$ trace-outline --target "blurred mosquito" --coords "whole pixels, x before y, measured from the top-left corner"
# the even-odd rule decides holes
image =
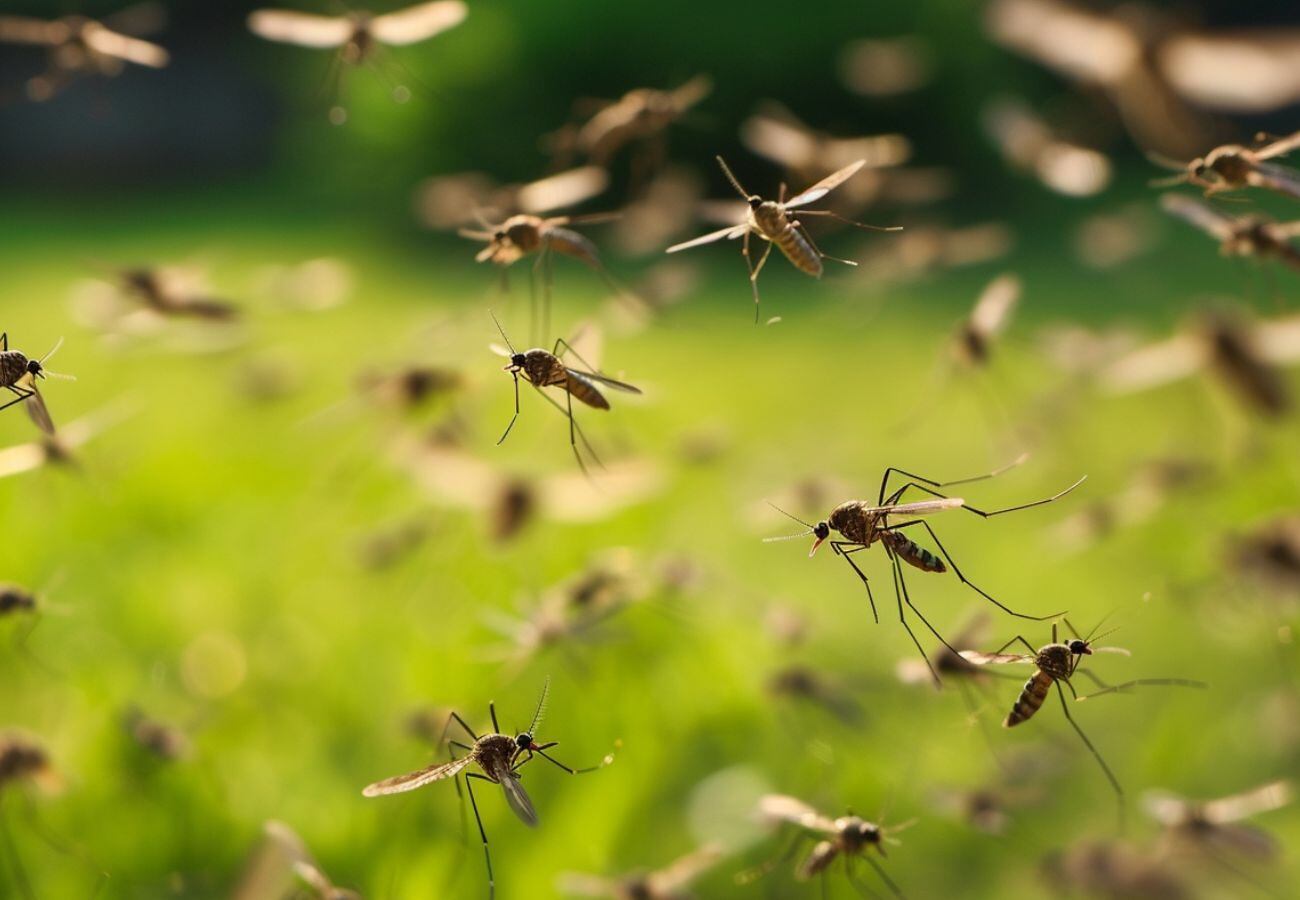
[[[1245,534],[1232,539],[1229,549],[1229,561],[1235,570],[1253,581],[1281,595],[1300,595],[1300,515],[1283,515],[1264,522]]]
[[[885,227],[869,225],[849,220],[830,210],[816,210],[802,208],[821,199],[856,173],[866,164],[866,160],[860,159],[833,173],[799,194],[786,201],[783,185],[776,201],[766,200],[745,190],[722,158],[718,155],[717,160],[728,180],[749,205],[744,222],[669,247],[666,252],[672,253],[724,239],[731,240],[743,237],[742,252],[748,268],[755,308],[755,324],[759,316],[759,296],[757,280],[774,245],[798,270],[819,279],[823,272],[823,259],[830,259],[855,267],[855,262],[825,255],[817,246],[798,216],[826,216],[866,230],[891,232],[902,231],[901,226]],[[753,262],[749,251],[751,235],[766,241],[767,245],[757,263]]]
[[[675,860],[664,868],[652,871],[639,871],[611,878],[587,874],[573,873],[561,874],[557,886],[561,893],[589,897],[606,897],[612,900],[688,900],[692,896],[689,892],[690,885],[718,862],[722,856],[722,850],[714,845],[705,845]]]
[[[361,900],[361,895],[354,891],[336,886],[323,872],[300,836],[285,823],[271,819],[263,825],[263,839],[254,850],[234,891],[232,900],[283,900],[287,897],[299,898],[306,897],[316,900]]]
[[[489,886],[489,897],[495,897],[495,885],[487,837],[479,813],[472,786],[473,779],[500,785],[510,808],[526,826],[535,827],[539,821],[530,799],[520,782],[519,769],[538,755],[572,776],[598,770],[613,760],[608,756],[599,765],[582,769],[574,769],[560,762],[546,752],[559,744],[555,741],[538,744],[534,738],[544,714],[549,691],[549,678],[544,684],[536,710],[527,730],[512,737],[500,732],[493,702],[488,705],[494,731],[480,736],[453,710],[443,730],[444,734],[454,720],[474,741],[472,746],[453,740],[449,741],[450,761],[432,765],[411,773],[391,778],[366,786],[362,796],[373,797],[410,791],[434,782],[454,778],[459,793],[459,774],[473,763],[482,772],[465,772],[466,786],[484,850]],[[468,755],[457,758],[455,752],[458,748]]]
[[[816,537],[808,556],[814,555],[819,546],[828,540],[832,531],[839,533],[844,540],[829,540],[832,550],[846,561],[864,585],[873,613],[873,620],[879,621],[869,581],[851,555],[881,543],[891,563],[900,621],[929,667],[936,685],[942,683],[906,619],[903,606],[907,605],[933,635],[953,653],[960,652],[935,629],[910,599],[903,573],[903,562],[924,572],[943,573],[951,566],[954,574],[961,582],[1010,615],[1034,621],[1043,621],[1059,617],[1061,612],[1036,617],[1014,611],[966,578],[923,516],[959,509],[986,518],[1052,503],[1074,490],[1085,480],[1086,476],[1052,496],[1027,503],[994,510],[984,510],[966,504],[964,500],[939,493],[936,488],[965,484],[993,478],[1024,461],[1023,456],[1010,464],[987,474],[941,483],[891,466],[885,470],[876,505],[863,501],[848,501],[837,506],[827,519],[813,525],[779,509],[809,530],[796,534],[764,539],[768,542],[795,539],[810,535]],[[939,549],[942,559],[906,536],[903,530],[918,526],[923,528]],[[899,502],[909,488],[931,495],[931,499],[907,503]],[[910,480],[886,495],[893,473]]]
[[[28,737],[14,733],[0,734],[0,801],[11,791],[28,782],[47,792],[56,791],[61,785],[61,780],[52,765],[49,756],[43,747]],[[3,855],[13,872],[18,893],[27,900],[37,899],[10,832],[7,818],[0,808],[0,845],[3,849]]]
[[[548,334],[550,330],[551,263],[553,252],[577,259],[600,276],[609,288],[621,297],[629,299],[630,294],[607,272],[594,242],[566,226],[609,221],[617,217],[619,213],[598,213],[544,218],[533,214],[524,213],[511,216],[499,224],[480,220],[482,230],[461,229],[457,232],[463,237],[487,243],[475,256],[476,262],[490,262],[504,269],[527,256],[536,255],[530,274],[530,320],[535,333]],[[540,298],[538,287],[539,278],[541,282]]]
[[[405,46],[427,40],[461,23],[468,15],[468,6],[461,0],[433,0],[381,15],[359,10],[343,16],[329,17],[279,9],[259,9],[248,15],[248,26],[253,33],[264,39],[318,49],[339,49],[331,64],[327,81],[337,100],[330,110],[330,121],[337,126],[347,122],[346,104],[343,95],[346,68],[368,64],[388,85],[395,101],[404,102],[410,97],[410,89],[390,78],[381,64],[383,46]]]
[[[1150,791],[1143,795],[1143,806],[1149,816],[1164,827],[1166,839],[1178,849],[1191,851],[1195,855],[1212,854],[1220,848],[1262,861],[1268,861],[1277,857],[1280,849],[1276,840],[1264,831],[1249,825],[1241,824],[1243,820],[1281,808],[1293,800],[1291,785],[1285,781],[1276,781],[1232,796],[1208,801],[1192,801],[1168,792]]]
[[[361,372],[356,380],[357,388],[377,403],[405,412],[414,411],[429,401],[455,392],[464,385],[464,378],[459,371],[439,366],[416,364],[388,371],[368,370]]]
[[[1152,161],[1165,168],[1181,170],[1181,174],[1153,182],[1157,187],[1188,183],[1204,188],[1205,197],[1252,187],[1262,188],[1295,198],[1300,198],[1300,171],[1269,161],[1287,155],[1300,147],[1300,131],[1288,136],[1270,139],[1266,137],[1254,148],[1236,144],[1227,144],[1217,147],[1205,155],[1183,164],[1151,153]]]
[[[501,185],[486,174],[470,171],[429,177],[416,187],[414,202],[417,216],[423,224],[435,229],[449,229],[478,223],[484,215],[509,216],[518,213],[538,215],[579,204],[602,193],[609,186],[609,174],[597,166],[583,166],[556,173],[528,183]]]
[[[44,406],[38,387],[38,380],[51,377],[75,380],[70,376],[45,370],[45,364],[60,348],[63,342],[61,338],[41,359],[30,359],[20,351],[9,349],[7,333],[0,333],[0,386],[17,397],[0,406],[2,410],[21,402],[30,400],[39,407],[31,412],[33,418],[47,434],[53,434],[53,425]]]
[[[851,724],[861,721],[864,710],[848,687],[830,679],[820,670],[801,664],[792,664],[773,671],[766,679],[764,687],[767,694],[776,700],[794,701],[817,707],[829,713],[842,723]]]
[[[149,33],[162,27],[163,15],[160,5],[148,3],[130,7],[101,22],[81,16],[68,16],[53,20],[42,20],[25,16],[0,15],[0,43],[26,45],[46,48],[48,64],[45,72],[27,81],[28,98],[38,102],[48,100],[82,76],[116,77],[130,64],[157,69],[165,67],[169,61],[168,52],[155,44],[119,32]]]
[[[583,472],[588,472],[578,448],[577,438],[580,437],[589,454],[600,465],[599,459],[573,416],[572,401],[575,397],[582,403],[596,409],[607,410],[611,407],[599,388],[604,387],[640,395],[640,389],[626,383],[612,379],[598,372],[575,351],[568,341],[559,338],[550,352],[536,347],[521,353],[514,349],[498,320],[492,316],[508,348],[493,347],[494,351],[511,360],[504,370],[511,373],[514,384],[514,415],[496,444],[501,444],[509,434],[519,415],[519,379],[521,375],[550,403],[568,417],[570,428],[570,442],[575,458]],[[564,407],[541,390],[546,387],[560,387],[564,392],[567,400]],[[571,354],[587,369],[581,370],[568,367],[561,360],[567,354]]]
[[[0,449],[0,478],[16,475],[35,470],[47,465],[76,469],[79,465],[78,450],[105,429],[123,418],[122,408],[108,408],[83,417],[56,429],[39,394],[35,394],[24,407],[42,433],[39,440]]]
[[[175,761],[183,758],[189,753],[190,745],[189,740],[183,732],[148,715],[139,708],[132,706],[127,709],[122,718],[123,727],[130,740],[141,749],[164,761]]]
[[[1047,188],[1064,196],[1083,197],[1097,195],[1109,185],[1112,175],[1112,166],[1108,157],[1097,151],[1066,140],[1058,135],[1023,102],[1006,96],[993,102],[984,109],[982,117],[984,128],[1008,165],[1034,177]]]
[[[189,283],[180,270],[141,267],[122,270],[116,274],[121,291],[147,309],[164,317],[186,317],[216,321],[230,321],[239,315],[238,308],[226,301],[205,296]]]
[[[949,228],[937,225],[910,226],[896,241],[869,247],[861,260],[863,274],[874,282],[911,280],[932,272],[980,264],[1005,256],[1015,244],[1015,235],[1004,222],[991,221],[958,228]]]
[[[954,341],[954,352],[960,362],[972,366],[982,366],[988,364],[995,341],[1008,325],[1021,296],[1022,285],[1018,276],[1011,274],[1002,274],[985,286],[969,316],[962,322]]]
[[[1184,868],[1174,865],[1165,857],[1146,848],[1123,842],[1114,841],[1103,843],[1080,843],[1051,854],[1043,861],[1042,870],[1052,892],[1116,898],[1141,898],[1145,900],[1186,900],[1197,895],[1188,879]]]
[[[1064,623],[1074,637],[1066,643],[1059,642],[1057,624],[1052,625],[1052,642],[1035,650],[1022,636],[1017,635],[992,654],[969,650],[962,651],[963,658],[977,665],[1002,664],[1031,664],[1036,670],[1026,683],[1003,724],[1007,729],[1029,720],[1038,712],[1054,686],[1067,720],[1101,767],[1117,797],[1121,822],[1123,818],[1123,790],[1116,776],[1071,714],[1061,685],[1065,684],[1075,701],[1110,693],[1126,692],[1141,685],[1181,686],[1199,688],[1208,687],[1204,682],[1177,678],[1138,679],[1115,685],[1107,684],[1089,670],[1080,668],[1083,657],[1099,653],[1130,655],[1128,650],[1110,646],[1096,647],[1095,642],[1113,633],[1116,628],[1096,635],[1102,621],[1085,637],[1081,637],[1066,618]],[[1079,695],[1074,688],[1073,679],[1076,674],[1084,675],[1100,689],[1092,694]],[[1029,655],[1003,653],[1007,648],[1018,642],[1030,651]]]
[[[1292,243],[1293,238],[1300,237],[1300,222],[1280,223],[1259,215],[1232,217],[1192,197],[1168,192],[1160,197],[1162,208],[1219,241],[1221,254],[1230,257],[1252,257],[1260,259],[1274,259],[1300,272],[1300,251]]]
[[[914,819],[888,827],[867,821],[849,811],[847,815],[834,819],[821,813],[802,801],[788,795],[768,794],[759,800],[759,816],[768,823],[777,825],[788,824],[800,829],[802,835],[816,838],[817,842],[809,854],[796,868],[794,877],[801,882],[826,873],[837,859],[842,859],[850,881],[860,890],[864,889],[858,881],[853,862],[859,859],[866,860],[895,897],[904,897],[903,893],[872,854],[873,850],[883,857],[887,855],[885,845],[900,846],[901,842],[892,836],[916,824]]]

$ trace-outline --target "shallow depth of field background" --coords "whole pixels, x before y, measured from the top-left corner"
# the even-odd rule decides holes
[[[524,726],[546,674],[553,686],[542,734],[571,765],[590,765],[619,744],[612,767],[578,780],[537,762],[525,771],[543,825],[524,829],[492,788],[478,793],[503,899],[552,895],[557,873],[661,866],[704,839],[745,828],[748,810],[720,808],[695,790],[707,779],[797,795],[828,811],[919,820],[885,864],[910,897],[1047,896],[1039,860],[1079,841],[1115,838],[1113,797],[1051,698],[1037,720],[1009,733],[998,727],[1020,684],[995,684],[974,723],[958,692],[898,685],[893,667],[915,651],[898,623],[883,553],[863,554],[882,614],[875,626],[855,577],[827,551],[809,561],[806,542],[760,543],[793,527],[754,509],[806,475],[835,475],[872,497],[888,464],[947,479],[984,471],[1031,450],[1024,467],[961,493],[987,506],[1047,495],[1086,472],[1090,480],[1067,502],[988,522],[952,513],[933,523],[967,574],[1010,606],[1040,614],[1063,608],[1084,628],[1109,612],[1133,658],[1097,657],[1102,677],[1185,676],[1210,681],[1210,691],[1155,690],[1078,705],[1074,712],[1135,799],[1148,786],[1210,798],[1297,773],[1296,606],[1235,579],[1222,564],[1230,536],[1300,503],[1300,437],[1294,419],[1261,422],[1201,379],[1122,399],[1071,386],[1035,339],[1051,323],[1133,326],[1157,337],[1212,298],[1237,297],[1265,313],[1294,307],[1300,280],[1219,259],[1211,242],[1170,220],[1153,252],[1103,274],[1076,263],[1068,240],[1085,215],[1155,200],[1150,169],[1119,136],[1115,186],[1095,200],[1070,202],[1007,170],[978,131],[978,104],[1004,90],[1046,105],[1065,95],[1060,81],[988,44],[967,2],[892,4],[734,4],[482,1],[458,29],[397,54],[431,89],[395,106],[369,71],[352,73],[350,124],[330,128],[316,96],[328,55],[259,41],[243,31],[243,4],[179,4],[160,42],[175,52],[173,68],[78,86],[51,104],[0,107],[0,327],[29,354],[68,338],[53,367],[78,376],[44,391],[59,422],[116,402],[130,414],[87,447],[83,472],[48,470],[0,481],[0,579],[51,590],[49,611],[24,645],[4,645],[0,724],[41,738],[65,782],[58,795],[7,793],[0,809],[40,897],[226,897],[266,818],[290,822],[335,881],[377,898],[480,896],[484,878],[476,835],[463,838],[454,787],[441,783],[401,797],[363,800],[363,784],[425,764],[434,751],[401,728],[412,709],[450,705],[480,730],[494,698],[506,729]],[[580,418],[599,448],[656,459],[668,479],[661,494],[595,525],[535,523],[513,544],[492,545],[481,516],[432,504],[388,457],[398,435],[454,413],[468,423],[470,451],[514,471],[573,474],[564,421],[526,389],[514,434],[494,447],[512,405],[488,308],[526,343],[526,268],[513,272],[508,296],[468,242],[419,229],[410,212],[410,189],[423,176],[475,168],[515,182],[545,174],[537,137],[565,121],[572,98],[677,84],[700,71],[713,75],[716,92],[671,133],[672,158],[697,165],[718,198],[727,190],[710,159],[721,151],[754,190],[770,191],[780,174],[739,147],[735,127],[762,98],[782,100],[812,124],[846,135],[900,130],[914,140],[917,164],[953,167],[958,192],[923,218],[954,224],[1006,220],[1018,241],[1003,260],[900,282],[834,266],[816,283],[774,257],[763,277],[764,312],[783,321],[755,328],[740,254],[728,243],[691,252],[704,277],[696,291],[641,333],[608,332],[603,361],[647,393]],[[68,291],[102,265],[196,261],[207,263],[215,290],[246,308],[251,340],[228,354],[187,355],[150,343],[119,352],[70,320]],[[602,551],[628,545],[648,567],[677,555],[699,565],[699,586],[634,606],[570,652],[546,652],[515,673],[491,663],[493,613],[517,611]],[[1144,522],[1070,556],[1054,543],[1053,525],[1123,489],[1135,464],[1171,454],[1207,463],[1212,473]],[[836,53],[847,38],[917,33],[932,41],[938,78],[919,94],[876,103],[847,93],[836,80]],[[1025,279],[1023,306],[987,375],[944,377],[947,336],[990,276],[1009,269]],[[250,295],[256,268],[322,256],[345,259],[358,281],[348,305],[318,315],[269,311]],[[463,370],[468,388],[411,420],[353,399],[354,377],[367,364],[440,363]],[[990,736],[1004,762],[1043,757],[1004,836],[983,836],[935,807],[936,792],[998,783]],[[990,649],[1017,633],[1045,644],[1048,627],[1006,618],[951,578],[911,574],[912,596],[945,634],[988,606]],[[817,665],[862,707],[854,723],[764,693],[771,673],[794,661]],[[154,762],[126,740],[120,718],[132,704],[188,733],[194,751],[177,763]],[[557,261],[555,323],[560,334],[604,308],[607,291],[587,270]],[[392,569],[368,572],[357,560],[365,536],[417,515],[432,537]],[[1277,892],[1296,882],[1300,816],[1290,809],[1261,819],[1286,848],[1281,866],[1254,874]],[[782,842],[762,836],[699,883],[700,896],[741,896],[732,875],[779,852]],[[812,628],[804,647],[782,649],[762,622],[774,604],[804,613]],[[1202,4],[1213,24],[1258,24],[1272,3]],[[750,896],[820,896],[782,868],[744,891]],[[293,389],[272,401],[256,398],[257,364],[291,373]],[[31,439],[31,424],[17,407],[0,414],[0,446]],[[892,238],[836,233],[826,250],[851,257]],[[34,59],[4,50],[0,79],[15,90]],[[715,460],[683,462],[682,444],[702,436],[722,442]],[[613,256],[610,269],[627,282],[658,259]],[[1128,839],[1150,843],[1156,831],[1131,801]],[[1298,120],[1284,114],[1240,127],[1291,132]],[[56,15],[62,3],[13,2],[14,11]],[[1247,896],[1245,882],[1218,875],[1220,896]],[[16,896],[7,865],[0,896]],[[830,896],[856,895],[833,877]]]

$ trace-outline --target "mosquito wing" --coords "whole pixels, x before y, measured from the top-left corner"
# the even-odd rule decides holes
[[[56,428],[42,395],[32,384],[32,393],[24,404],[29,417],[42,433],[52,438],[56,435]]]
[[[576,205],[601,193],[608,187],[609,177],[605,170],[596,166],[585,166],[564,171],[524,185],[517,190],[516,205],[520,211],[532,214],[540,214],[554,209]]]
[[[932,514],[948,510],[961,508],[964,504],[964,498],[944,498],[883,506],[861,506],[861,512],[867,515],[886,513],[896,516],[916,516]]]
[[[1176,826],[1186,821],[1191,813],[1191,805],[1185,798],[1167,791],[1153,790],[1142,793],[1142,805],[1144,810],[1153,820],[1166,827]]]
[[[1279,28],[1268,32],[1249,32],[1206,34],[1184,33],[1169,38],[1161,43],[1157,62],[1164,76],[1181,95],[1200,105],[1225,112],[1246,113],[1268,112],[1300,101],[1300,74],[1295,63],[1300,49],[1300,30]]]
[[[380,42],[398,46],[411,44],[428,39],[457,25],[465,19],[468,13],[467,5],[461,0],[435,0],[379,16],[372,20],[369,27],[371,35]]]
[[[748,118],[741,126],[741,139],[750,150],[787,168],[801,168],[812,164],[815,160],[817,145],[815,138],[799,125],[770,115],[759,113]]]
[[[50,21],[24,16],[0,15],[0,42],[39,45],[54,45],[66,40],[69,36],[69,30],[66,24],[59,21]]]
[[[572,896],[617,898],[619,894],[619,884],[614,880],[590,874],[569,872],[561,873],[557,880],[557,888],[563,894]]]
[[[759,814],[762,819],[770,823],[790,823],[806,830],[832,834],[836,833],[835,823],[832,819],[820,813],[799,799],[787,795],[772,794],[761,797],[759,803]]]
[[[1253,337],[1256,349],[1262,358],[1272,363],[1284,365],[1300,362],[1300,316],[1290,316],[1264,322],[1254,330]]]
[[[264,39],[320,49],[343,46],[351,37],[354,30],[353,22],[348,17],[328,17],[277,9],[263,9],[252,12],[247,20],[249,29],[255,34]]]
[[[712,92],[713,84],[712,79],[706,75],[698,75],[670,92],[674,108],[679,114],[694,106],[703,100]]]
[[[749,229],[748,222],[727,227],[669,247],[665,252],[672,253],[725,239],[732,240],[740,237]]]
[[[1001,332],[1006,325],[1021,295],[1022,285],[1020,279],[1012,274],[1004,274],[994,279],[982,292],[969,318],[969,324],[972,331],[983,336],[994,336]]]
[[[1139,39],[1130,27],[1116,18],[1083,9],[1058,0],[995,0],[986,9],[986,28],[996,42],[1070,78],[1084,82],[1112,86],[1125,77],[1139,61],[1142,49]]]
[[[48,455],[43,446],[37,443],[29,443],[6,448],[0,450],[0,478],[16,475],[37,469],[48,460]]]
[[[139,65],[154,68],[163,68],[169,63],[169,53],[163,48],[150,42],[120,34],[100,25],[84,30],[84,40],[94,51]]]
[[[1169,193],[1161,196],[1160,203],[1164,210],[1221,241],[1232,237],[1235,225],[1233,218],[1222,213],[1207,204],[1185,195]]]
[[[788,200],[783,205],[787,208],[793,208],[815,202],[846,181],[862,168],[866,163],[866,159],[859,159],[823,179],[803,192]]]
[[[970,650],[964,650],[959,654],[964,660],[977,665],[1002,664],[1019,664],[1024,663],[1031,664],[1035,663],[1035,657],[1024,654],[993,654]]]
[[[1188,377],[1203,367],[1207,360],[1207,342],[1196,334],[1183,334],[1138,349],[1120,358],[1101,371],[1099,380],[1110,390],[1123,393],[1149,389]]]
[[[719,847],[709,844],[679,858],[663,869],[651,873],[647,879],[652,889],[651,894],[660,897],[675,897],[720,860],[722,853]]]
[[[473,761],[471,757],[465,757],[453,761],[431,765],[421,770],[387,779],[369,785],[362,790],[363,796],[373,797],[410,791],[434,782],[454,777]]]
[[[1237,795],[1207,802],[1203,805],[1203,815],[1209,821],[1215,824],[1224,824],[1238,821],[1280,808],[1290,803],[1292,799],[1291,785],[1285,781],[1276,781]]]
[[[628,393],[641,394],[641,390],[634,386],[608,377],[601,374],[580,370],[566,368],[567,372],[574,377],[591,382],[595,382],[607,387]]]
[[[517,775],[510,773],[505,773],[500,780],[507,803],[519,818],[529,827],[535,827],[538,823],[538,818],[528,795],[525,791]]]
[[[1266,162],[1261,162],[1256,165],[1248,177],[1252,184],[1296,198],[1300,198],[1300,171],[1282,165]]]

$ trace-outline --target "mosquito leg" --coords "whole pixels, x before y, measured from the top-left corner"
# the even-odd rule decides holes
[[[520,409],[519,398],[519,379],[517,373],[512,373],[514,384],[514,413],[507,427],[497,442],[498,447],[504,441],[510,432],[518,417]]]
[[[555,342],[553,354],[560,358],[567,354],[572,354],[589,371],[595,374],[602,375],[599,369],[588,362],[573,348],[569,342],[559,337]]]
[[[797,220],[791,223],[798,231],[817,255],[822,258],[827,259],[854,267],[859,266],[856,261],[831,256],[823,252],[813,239],[811,235],[803,224]]]
[[[1011,639],[995,651],[993,655],[1000,654],[1013,644],[1018,642],[1029,650],[1032,655],[1036,655],[1037,651],[1022,635],[1017,635]]]
[[[562,414],[569,418],[571,425],[571,432],[575,430],[578,437],[589,454],[602,469],[604,465],[586,437],[581,427],[572,416],[565,411],[565,407],[561,406],[556,400],[549,395],[539,390],[540,395],[553,405]]]
[[[577,775],[590,773],[598,770],[603,767],[599,765],[580,769],[574,769],[560,762],[540,749],[535,751],[537,754],[571,775]],[[542,745],[545,747],[554,746],[553,742],[552,744]]]
[[[1189,679],[1171,678],[1162,678],[1160,679],[1138,679],[1111,686],[1107,686],[1103,689],[1087,695],[1076,696],[1076,700],[1085,700],[1102,695],[1116,693],[1128,693],[1132,688],[1143,685],[1154,686],[1179,686],[1202,689],[1210,687],[1207,683]]]
[[[960,652],[949,643],[931,624],[912,602],[906,585],[902,562],[898,555],[890,552],[897,570],[898,584],[901,589],[904,601],[911,610],[916,614],[931,633],[954,655],[960,657]]]
[[[451,714],[451,719],[458,723],[476,742],[479,737],[454,710]]]
[[[466,787],[483,846],[489,883],[489,896],[490,900],[495,897],[495,885],[490,856],[488,839],[482,824],[471,783],[472,778],[491,782],[491,780],[482,775],[475,773],[467,773],[466,778]]]
[[[529,281],[530,287],[530,339],[535,347],[540,343],[538,336],[539,311],[538,286],[539,269],[544,257],[544,251],[540,251],[538,255],[530,269]]]
[[[497,718],[495,711],[495,702],[490,700],[489,705],[490,718],[493,725],[494,732],[501,733]]]
[[[863,583],[866,590],[873,615],[873,621],[878,624],[879,620],[868,578],[850,557],[851,553],[866,549],[866,545],[855,545],[844,542],[833,541],[829,543],[836,554],[842,556],[855,572]],[[845,546],[852,549],[845,550]]]
[[[925,662],[931,674],[937,689],[942,689],[942,681],[932,662],[919,642],[906,620],[903,607],[903,592],[900,586],[899,564],[895,556],[889,551],[890,558],[893,567],[894,583],[898,612],[900,621],[912,640],[922,658]]]
[[[576,440],[575,431],[575,422],[572,410],[572,393],[565,391],[567,408],[566,413],[569,420],[570,439],[570,443],[576,460],[585,477],[590,480],[590,474],[580,454]]]
[[[1011,512],[1023,510],[1051,503],[1063,497],[1073,491],[1087,479],[1085,475],[1069,486],[1053,495],[1048,497],[1025,503],[993,510],[984,510],[964,503],[960,508],[983,518],[989,518]],[[922,485],[909,482],[897,490],[893,496],[895,503],[906,489],[911,488],[918,490],[939,498],[947,499],[947,496]]]
[[[8,343],[8,339],[7,332],[2,332],[4,333],[0,333],[0,351],[5,351],[7,352],[9,348]]]
[[[897,885],[888,875],[880,864],[868,854],[864,853],[863,856],[874,869],[893,895],[901,900],[905,897]]]
[[[893,473],[933,487],[945,487],[971,483],[990,479],[996,477],[1021,464],[1027,457],[1023,455],[1012,462],[987,473],[949,481],[938,481],[903,470],[897,467],[888,467],[883,474],[879,499],[883,503],[889,479]]]
[[[1092,743],[1071,715],[1064,691],[1061,687],[1060,681],[1056,681],[1057,691],[1067,720],[1102,768],[1116,795],[1119,805],[1120,822],[1122,828],[1124,817],[1124,795],[1123,790],[1115,775]]]
[[[34,392],[10,385],[5,387],[18,397],[0,406],[0,410],[6,409],[18,403],[20,403],[30,398]]]
[[[766,246],[758,262],[751,270],[750,274],[751,288],[755,304],[755,324],[757,324],[759,317],[759,295],[757,285],[757,280],[762,270],[772,251],[773,243],[767,242]]]
[[[1064,613],[1060,612],[1037,617],[1017,612],[1008,607],[966,578],[928,523],[923,520],[917,520],[914,524],[920,524],[928,533],[953,571],[954,575],[964,584],[1004,611],[1012,616],[1033,621],[1046,621],[1060,617]]]
[[[757,324],[759,319],[759,302],[752,257],[750,251],[751,231],[747,229],[743,235],[741,251],[746,265],[756,305],[754,322]]]

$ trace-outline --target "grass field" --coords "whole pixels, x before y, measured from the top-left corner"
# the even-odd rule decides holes
[[[695,295],[638,335],[607,334],[603,365],[646,391],[579,419],[602,451],[654,459],[666,476],[662,492],[594,524],[534,523],[506,546],[488,541],[482,515],[432,504],[389,457],[400,435],[455,411],[468,425],[469,452],[520,472],[574,474],[563,421],[528,390],[511,439],[493,446],[510,413],[510,382],[488,350],[494,307],[524,342],[525,279],[504,299],[464,246],[407,236],[388,241],[344,219],[311,221],[203,197],[129,210],[127,231],[107,204],[78,218],[33,207],[0,247],[10,345],[34,354],[67,335],[53,368],[78,376],[44,389],[58,422],[116,403],[127,417],[86,447],[81,471],[48,470],[0,481],[8,538],[0,548],[0,577],[52,593],[32,636],[6,653],[1,723],[40,738],[64,781],[60,792],[6,791],[2,812],[36,897],[228,897],[266,819],[289,822],[335,881],[377,898],[485,895],[478,840],[464,831],[454,787],[441,783],[401,797],[362,799],[364,784],[426,764],[435,751],[401,726],[416,707],[455,707],[478,730],[495,698],[506,729],[522,727],[548,674],[552,696],[541,734],[570,765],[591,765],[613,750],[613,765],[577,780],[538,761],[524,771],[542,826],[528,831],[492,789],[478,793],[503,899],[552,895],[557,874],[660,866],[709,838],[732,842],[737,851],[698,883],[700,896],[820,896],[821,886],[796,884],[787,864],[742,891],[733,875],[779,853],[784,842],[753,827],[748,804],[759,791],[789,792],[831,812],[918,820],[884,864],[909,897],[1048,897],[1040,860],[1079,841],[1117,838],[1114,796],[1055,704],[1012,733],[998,727],[1020,686],[1003,680],[974,695],[975,718],[956,691],[898,684],[894,665],[915,653],[897,620],[887,561],[876,549],[862,556],[882,614],[876,626],[854,575],[826,550],[808,560],[808,541],[761,543],[797,528],[760,508],[806,476],[831,475],[872,497],[886,465],[951,479],[989,470],[1029,450],[1028,462],[994,481],[961,489],[970,502],[995,506],[1047,495],[1087,473],[1087,483],[1059,504],[989,521],[949,512],[934,524],[965,573],[1008,605],[1040,615],[1064,608],[1085,629],[1107,614],[1132,658],[1095,656],[1102,677],[1181,676],[1209,681],[1208,691],[1157,688],[1080,704],[1074,712],[1129,792],[1127,837],[1149,847],[1157,836],[1136,800],[1150,786],[1211,798],[1298,773],[1296,608],[1224,569],[1225,538],[1300,502],[1300,436],[1292,419],[1271,426],[1241,414],[1219,390],[1196,380],[1137,397],[1105,398],[1069,381],[1036,350],[1037,330],[1064,317],[1167,328],[1191,291],[1231,292],[1240,273],[1198,244],[1092,278],[1062,267],[1032,240],[1004,264],[1026,276],[1025,307],[989,374],[944,377],[939,362],[950,330],[994,268],[912,284],[873,286],[839,272],[816,284],[773,262],[763,296],[776,325],[754,328],[741,264],[730,247],[700,250],[707,277]],[[249,309],[246,345],[230,352],[189,356],[149,343],[116,350],[69,321],[68,288],[101,263],[207,258],[219,293],[244,302],[255,267],[329,254],[349,260],[359,280],[350,304],[318,315]],[[632,606],[585,641],[509,671],[490,662],[493,613],[515,611],[605,550],[632,546],[645,566],[682,556],[699,566],[699,585]],[[1067,555],[1053,536],[1061,519],[1124,490],[1135,464],[1170,455],[1205,463],[1207,477],[1174,495],[1148,520]],[[410,420],[351,398],[360,368],[421,360],[463,370],[466,389]],[[946,635],[986,609],[990,650],[1017,633],[1046,644],[1048,625],[1007,618],[950,577],[910,573],[916,602]],[[936,791],[998,784],[1005,776],[1020,792],[1004,835],[985,836],[937,807]],[[790,663],[812,664],[846,689],[861,713],[850,721],[764,692],[771,673]],[[128,741],[120,720],[131,705],[186,731],[193,748],[184,760],[156,761]],[[364,536],[414,516],[429,525],[429,539],[393,567],[371,572],[357,562]],[[1299,880],[1300,819],[1292,809],[1261,820],[1289,852],[1280,867],[1251,873],[1280,897]],[[561,263],[556,321],[565,329],[599,307],[599,282]],[[774,604],[802,613],[811,628],[804,646],[783,648],[763,624]],[[294,376],[286,395],[257,400],[248,387],[250,360],[274,365]],[[1255,896],[1261,890],[1203,860],[1204,896]],[[20,443],[34,433],[18,407],[0,417],[0,443]],[[719,443],[711,460],[685,463],[680,447],[693,436]],[[857,895],[837,870],[824,888],[834,898]],[[0,896],[21,896],[12,865],[4,866]]]

